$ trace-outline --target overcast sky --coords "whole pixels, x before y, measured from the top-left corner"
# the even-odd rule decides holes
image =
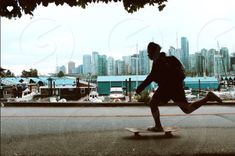
[[[93,4],[84,9],[77,7],[70,8],[66,5],[57,7],[53,5],[46,7],[37,7],[34,12],[34,16],[24,16],[19,19],[13,19],[1,18],[1,35],[2,43],[1,66],[5,68],[9,69],[17,75],[21,74],[22,70],[28,70],[35,67],[41,73],[55,72],[56,66],[67,65],[68,61],[74,61],[77,66],[82,63],[82,56],[85,54],[90,54],[94,51],[119,59],[123,56],[131,55],[135,53],[139,50],[146,49],[148,42],[154,41],[160,44],[164,51],[168,51],[169,47],[172,46],[180,48],[180,38],[183,36],[188,38],[190,53],[194,53],[204,48],[208,49],[213,48],[218,49],[217,41],[220,47],[227,46],[230,53],[235,52],[235,0],[169,0],[166,5],[163,11],[159,12],[157,7],[146,7],[132,14],[126,12],[121,3],[107,4]]]

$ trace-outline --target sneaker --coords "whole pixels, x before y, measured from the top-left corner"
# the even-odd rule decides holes
[[[208,92],[207,97],[208,101],[217,101],[218,103],[222,103],[222,101],[217,95],[212,92]]]
[[[147,129],[148,131],[157,132],[163,132],[165,130],[161,127],[159,128],[157,127],[148,127]]]

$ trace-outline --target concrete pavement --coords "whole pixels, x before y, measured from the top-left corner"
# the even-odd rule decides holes
[[[1,155],[93,155],[183,155],[235,155],[235,107],[231,106],[204,106],[192,114],[188,115],[183,114],[178,107],[160,107],[162,123],[166,126],[176,126],[182,129],[171,138],[167,138],[161,135],[155,134],[145,135],[141,137],[134,137],[132,133],[123,129],[126,127],[147,127],[153,123],[149,109],[146,107],[102,107],[52,108],[1,108]]]

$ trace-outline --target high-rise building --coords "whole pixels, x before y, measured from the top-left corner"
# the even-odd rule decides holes
[[[214,55],[216,55],[216,50],[214,49],[209,49],[208,53],[207,51],[206,64],[206,72],[208,76],[214,76],[214,62],[215,64],[214,59]]]
[[[140,73],[138,72],[139,66],[138,68],[139,64],[139,62],[138,64],[139,60],[138,56],[139,55],[135,54],[131,56],[131,75],[137,75]]]
[[[116,75],[115,64],[114,58],[112,57],[108,57],[107,62],[107,75]]]
[[[235,54],[234,52],[230,58],[230,62],[231,66],[230,65],[231,72],[232,70],[234,74],[235,72]]]
[[[83,65],[79,65],[77,68],[76,73],[81,74],[83,74]]]
[[[98,65],[99,53],[97,52],[92,52],[92,57],[91,62],[92,64],[91,68],[92,70],[91,71],[92,75],[98,75]]]
[[[143,50],[139,51],[139,66],[138,64],[139,68],[139,75],[146,75],[148,74],[150,70],[149,66],[150,60],[149,62],[148,54],[146,50]]]
[[[196,59],[196,70],[197,76],[203,76],[204,74],[204,56],[200,53],[195,53]]]
[[[220,54],[216,54],[215,56],[214,54],[214,76],[217,77],[221,77],[219,76],[224,75],[223,66],[222,60],[222,56]]]
[[[208,53],[207,49],[203,48],[202,50],[201,48],[201,54],[204,58],[203,65],[203,76],[208,76],[207,66],[208,58],[207,59]]]
[[[125,70],[124,69],[125,65],[124,67],[124,61],[122,60],[118,60],[114,61],[117,63],[115,63],[117,68],[117,75],[124,75]]]
[[[73,74],[73,72],[75,69],[75,62],[71,61],[69,61],[68,64],[68,74]]]
[[[191,76],[196,76],[197,75],[196,72],[196,55],[194,54],[190,54],[189,57],[189,70],[191,73],[190,77]]]
[[[83,55],[83,74],[86,74],[91,73],[91,65],[92,67],[91,59],[91,55]]]
[[[130,75],[131,73],[131,56],[123,56],[122,58],[124,62],[124,71],[125,69],[124,74],[126,75]]]
[[[224,74],[230,71],[230,64],[229,53],[228,48],[224,47],[223,46],[220,50],[220,53],[222,57],[223,61],[223,69],[224,71],[223,70]]]
[[[181,49],[175,49],[175,48],[171,46],[169,50],[168,51],[168,55],[170,56],[174,56],[179,60],[182,62],[181,57],[181,52],[182,54]]]
[[[182,52],[181,55],[181,59],[186,71],[189,70],[189,45],[188,41],[186,37],[181,37],[181,48]]]
[[[98,70],[97,75],[98,75],[102,76],[107,75],[107,56],[105,55],[98,55]]]
[[[78,73],[78,69],[75,67],[76,68],[72,69],[72,74],[77,74]]]

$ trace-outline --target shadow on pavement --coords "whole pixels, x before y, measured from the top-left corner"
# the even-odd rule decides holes
[[[182,137],[175,135],[171,136],[161,135],[140,135],[136,136],[134,135],[130,135],[132,136],[127,136],[123,137],[123,139],[128,140],[155,140],[170,139],[178,139]]]

